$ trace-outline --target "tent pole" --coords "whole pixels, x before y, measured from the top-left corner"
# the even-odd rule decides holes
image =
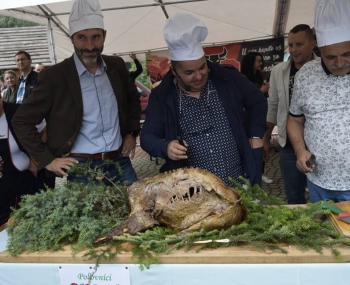
[[[286,31],[285,32],[290,6],[290,0],[277,0],[277,6],[276,8],[274,21],[273,34],[277,37],[283,37]]]
[[[49,37],[50,45],[49,43],[50,48],[50,52],[51,62],[54,64],[58,63],[57,62],[56,53],[55,55],[54,40],[53,33],[51,24],[51,20],[52,19],[48,18],[48,23]]]
[[[168,20],[169,16],[167,12],[166,9],[162,0],[153,0],[156,2],[160,5],[166,18],[167,18]]]
[[[110,11],[128,9],[136,8],[153,7],[157,7],[161,5],[165,7],[168,5],[183,4],[195,2],[210,1],[208,0],[187,0],[177,1],[166,3],[159,4],[160,0],[153,0],[157,3],[146,4],[142,4],[130,6],[115,7],[107,8],[101,8],[102,12],[106,11]],[[69,15],[71,13],[69,12],[61,12],[59,13],[50,13],[51,18],[52,17],[57,16]],[[17,12],[21,12],[23,13],[25,11],[18,9],[8,9],[9,11],[12,10]],[[37,14],[31,13],[30,13],[26,11],[25,13],[32,14],[38,16]]]
[[[70,37],[69,33],[64,29],[61,27],[63,26],[61,22],[55,20],[54,17],[54,15],[48,13],[43,7],[47,7],[46,6],[38,5],[37,7],[42,11],[44,15],[43,16],[52,21],[56,26],[59,29],[68,37]],[[33,13],[25,12],[26,13],[34,15],[33,14]]]

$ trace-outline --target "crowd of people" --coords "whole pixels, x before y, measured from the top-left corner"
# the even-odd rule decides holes
[[[243,59],[240,71],[231,66],[214,64],[206,59],[202,44],[209,32],[204,23],[190,14],[178,13],[166,20],[163,32],[171,60],[170,70],[157,88],[153,89],[148,103],[146,119],[140,132],[140,96],[133,81],[143,70],[134,53],[130,55],[138,70],[129,72],[121,57],[102,55],[106,34],[101,9],[97,0],[75,0],[69,19],[69,33],[74,50],[73,56],[48,68],[39,62],[33,69],[30,53],[19,51],[13,56],[20,74],[10,69],[3,73],[1,85],[0,118],[0,225],[8,220],[11,208],[15,208],[22,195],[35,193],[42,189],[55,187],[55,177],[67,177],[68,181],[88,183],[88,175],[66,174],[73,165],[88,162],[91,168],[101,167],[107,178],[113,178],[119,183],[130,185],[138,179],[131,162],[135,152],[136,138],[140,135],[141,148],[152,156],[166,158],[160,172],[183,167],[199,167],[210,171],[232,186],[231,177],[240,183],[243,176],[250,184],[273,183],[264,173],[264,163],[269,160],[269,142],[273,128],[277,125],[281,171],[288,204],[305,204],[305,188],[308,187],[311,203],[323,200],[343,201],[350,200],[350,157],[346,154],[350,148],[349,136],[350,132],[350,38],[349,1],[316,0],[315,25],[317,44],[322,55],[319,59],[313,52],[316,42],[313,32],[307,24],[296,25],[288,34],[289,60],[273,67],[270,77],[264,80],[261,73],[264,63],[263,54],[249,52]]]
[[[31,67],[31,59],[29,54],[24,51],[19,51],[14,56],[14,60],[20,73],[19,77],[14,70],[7,70],[3,73],[1,83],[0,114],[0,204],[0,225],[7,221],[12,208],[16,208],[22,195],[37,193],[41,189],[45,189],[45,184],[54,188],[54,180],[48,185],[45,177],[37,170],[28,155],[19,142],[13,128],[11,120],[14,114],[22,102],[27,99],[36,83],[37,79],[37,71],[33,71]],[[45,122],[37,125],[37,129],[38,133],[42,133],[45,128]],[[45,68],[43,64],[40,65]]]

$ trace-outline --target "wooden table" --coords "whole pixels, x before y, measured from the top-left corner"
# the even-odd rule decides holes
[[[289,252],[287,254],[269,251],[262,252],[258,251],[252,246],[240,246],[236,247],[232,247],[212,249],[207,249],[196,252],[196,248],[189,250],[191,251],[176,250],[168,254],[159,254],[161,264],[232,264],[234,263],[239,264],[243,263],[247,264],[266,263],[329,263],[350,262],[350,247],[344,246],[338,246],[342,256],[342,260],[338,260],[334,257],[329,249],[324,249],[323,254],[316,253],[314,250],[303,252],[299,251],[295,246],[282,246]],[[65,246],[64,251],[22,254],[16,257],[8,256],[7,252],[0,252],[0,262],[13,263],[94,263],[94,260],[88,260],[80,253],[73,257],[69,246]],[[113,260],[107,261],[102,261],[102,263],[110,263],[117,264],[134,263],[131,258],[131,253],[126,251],[116,256]]]
[[[345,284],[350,272],[350,247],[338,246],[342,256],[342,260],[335,259],[327,248],[322,255],[313,251],[301,252],[293,246],[284,248],[288,250],[288,254],[267,251],[262,253],[250,246],[241,246],[204,250],[195,253],[195,249],[189,251],[177,250],[170,253],[160,255],[160,265],[152,265],[150,269],[140,271],[139,267],[131,258],[131,253],[126,251],[120,254],[110,261],[104,261],[101,267],[114,266],[123,266],[129,268],[131,285],[219,285],[233,284],[248,285],[269,285],[273,284],[284,285],[322,285]],[[62,266],[75,267],[85,264],[94,265],[94,261],[87,260],[80,253],[73,257],[69,245],[63,251],[25,254],[15,257],[8,256],[7,252],[0,252],[0,284],[13,285],[24,284],[47,285],[61,285],[58,271]],[[1,232],[0,237],[0,243],[5,244],[5,232]]]

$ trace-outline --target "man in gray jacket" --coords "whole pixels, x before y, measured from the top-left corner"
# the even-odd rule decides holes
[[[290,59],[286,62],[281,63],[274,67],[271,72],[268,105],[267,121],[268,129],[264,136],[264,159],[266,162],[269,158],[269,140],[274,126],[278,125],[278,141],[280,145],[280,164],[282,176],[284,183],[284,187],[288,204],[302,204],[306,202],[305,196],[306,176],[297,169],[296,164],[296,157],[292,146],[286,134],[286,122],[288,117],[290,104],[293,93],[294,77],[297,72],[305,63],[314,59],[313,50],[316,44],[313,33],[309,26],[305,24],[296,25],[289,33],[288,38],[288,43],[290,55]]]

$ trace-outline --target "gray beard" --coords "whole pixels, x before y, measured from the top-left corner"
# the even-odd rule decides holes
[[[102,48],[99,53],[98,53],[96,57],[85,57],[83,56],[81,51],[78,49],[74,47],[75,52],[79,58],[84,64],[89,66],[90,65],[96,64],[96,61],[97,63],[99,57],[100,57],[103,50],[103,46]]]
[[[94,58],[88,57],[81,57],[82,61],[87,65],[91,65],[96,63],[98,58],[99,57],[92,57]]]

